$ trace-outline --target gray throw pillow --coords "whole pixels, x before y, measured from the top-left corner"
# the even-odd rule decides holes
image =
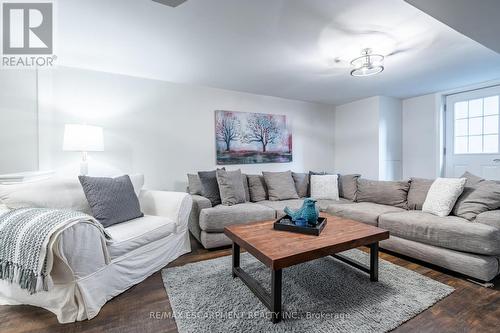
[[[339,196],[349,200],[355,201],[358,186],[357,185],[357,180],[362,176],[359,174],[351,174],[347,175],[339,175]]]
[[[242,178],[243,184],[245,191],[245,202],[250,202],[250,194],[249,190],[248,179],[246,174],[242,174]]]
[[[410,186],[408,194],[408,209],[413,210],[421,210],[426,198],[430,188],[434,181],[434,180],[430,179],[416,178],[410,178]]]
[[[200,179],[198,175],[196,174],[189,174],[187,175],[188,179],[188,190],[189,194],[194,195],[201,195],[202,193],[202,187]]]
[[[362,179],[358,179],[358,190],[356,196],[356,202],[369,202],[397,207],[407,209],[407,197],[410,185],[408,181],[378,181]]]
[[[263,176],[261,175],[247,175],[249,189],[250,197],[250,201],[253,202],[258,202],[263,201],[268,199],[267,187]]]
[[[221,204],[221,200],[218,182],[217,181],[216,170],[211,171],[203,171],[197,172],[201,183],[201,192],[202,196],[206,197],[211,203],[213,207]],[[225,170],[225,168],[222,169]]]
[[[78,176],[93,215],[104,227],[108,227],[112,225],[127,221],[144,216],[140,209],[140,204],[129,176],[125,175],[120,177],[114,178]]]
[[[284,172],[263,172],[264,179],[268,189],[269,199],[271,201],[275,201],[291,199],[298,199],[299,197],[297,193],[291,171]]]
[[[467,171],[459,178],[465,178],[467,179],[465,187],[473,187],[477,185],[481,182],[485,180],[485,179],[482,178],[471,173]]]
[[[309,174],[305,173],[298,173],[292,172],[292,177],[294,181],[297,193],[300,198],[305,197],[307,197],[309,193],[309,185],[310,179]]]
[[[474,187],[466,186],[464,191],[457,201],[453,210],[453,214],[466,219],[472,221],[480,214],[487,211],[499,209],[500,207],[500,184],[494,181],[485,181],[478,182]]]
[[[240,170],[239,169],[235,171],[217,170],[216,173],[217,180],[219,187],[221,202],[223,205],[230,206],[240,203],[244,203],[246,199],[245,196],[245,189],[243,183],[243,178]]]

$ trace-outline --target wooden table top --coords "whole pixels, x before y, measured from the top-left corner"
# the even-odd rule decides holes
[[[280,269],[358,247],[374,243],[389,238],[389,231],[359,222],[322,213],[321,216],[327,217],[327,224],[319,236],[274,230],[273,225],[274,221],[264,221],[233,225],[226,227],[224,232],[229,238],[258,259],[272,269]]]

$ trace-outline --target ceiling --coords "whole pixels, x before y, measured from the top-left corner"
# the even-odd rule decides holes
[[[149,0],[56,0],[56,51],[59,65],[77,67],[182,83],[186,83],[315,102],[339,104],[375,95],[382,95],[405,98],[500,78],[500,55],[456,31],[402,0],[189,0],[175,9]],[[386,71],[373,77],[355,78],[349,75],[348,61],[357,56],[363,47],[371,47],[375,53],[392,54],[385,59]]]

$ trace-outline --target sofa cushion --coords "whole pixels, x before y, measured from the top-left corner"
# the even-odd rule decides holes
[[[370,202],[384,205],[393,206],[406,209],[407,207],[407,197],[410,185],[408,181],[381,181],[362,179],[358,179],[358,186],[356,196],[356,202]]]
[[[459,217],[451,216],[441,217],[420,211],[406,211],[408,212],[382,214],[379,219],[379,227],[390,231],[391,236],[395,236],[436,246],[466,252],[489,255],[500,255],[500,230],[489,225],[471,222]]]
[[[448,216],[452,210],[457,200],[464,190],[466,179],[464,178],[437,178],[433,183],[430,188],[425,201],[422,207],[422,211],[442,217]]]
[[[264,179],[268,190],[269,200],[274,201],[280,200],[295,199],[299,199],[292,176],[291,171],[287,171],[285,172],[263,172]]]
[[[466,186],[462,194],[457,201],[453,209],[453,214],[466,219],[472,222],[477,216],[477,215],[487,211],[494,210],[500,208],[500,184],[494,181],[483,181],[472,187]]]
[[[132,183],[128,174],[115,178],[80,176],[78,177],[92,211],[92,215],[105,227],[120,223],[144,216],[141,211],[140,204]]]
[[[351,204],[354,202],[353,201],[343,198],[339,198],[339,200],[319,199],[316,204],[320,211],[325,212],[327,211],[327,209],[330,205],[341,204]]]
[[[187,174],[188,180],[188,193],[192,195],[201,195],[202,193],[202,187],[200,179],[198,175],[196,174]]]
[[[199,222],[201,230],[208,232],[223,232],[226,226],[234,224],[240,224],[250,222],[267,220],[271,220],[275,218],[275,211],[272,209],[262,205],[253,203],[243,203],[230,206],[219,205],[211,208],[203,209],[200,214]]]
[[[410,178],[410,186],[408,194],[408,209],[413,210],[421,210],[426,198],[428,192],[434,180],[430,179],[416,178]]]
[[[269,200],[258,202],[262,205],[268,207],[272,209],[276,212],[276,218],[279,218],[285,216],[284,209],[286,207],[288,207],[294,210],[301,208],[303,204],[303,199],[288,199],[290,200],[272,201]]]
[[[326,211],[330,214],[365,223],[376,226],[378,225],[378,219],[380,215],[391,212],[402,212],[406,210],[396,207],[384,205],[368,202],[362,202],[360,203],[347,203],[333,204],[328,206]]]
[[[229,206],[234,205],[240,203],[244,203],[246,200],[245,190],[243,182],[243,178],[240,169],[234,171],[218,170],[216,172],[217,182],[218,182],[221,199],[221,204]]]
[[[249,190],[248,179],[246,174],[242,174],[242,179],[245,192],[245,202],[250,202],[250,194]]]
[[[250,201],[253,202],[258,202],[263,201],[268,199],[267,187],[263,176],[261,175],[247,175],[249,189],[250,195]]]
[[[201,171],[197,173],[200,179],[202,196],[203,196],[210,200],[213,207],[221,203],[220,193],[219,186],[217,181],[216,170],[211,171]]]
[[[339,200],[339,194],[338,175],[337,174],[333,175],[310,175],[311,191],[311,198],[320,199]]]
[[[0,185],[0,203],[4,204],[9,208],[13,209],[30,207],[39,208],[68,209],[83,212],[90,215],[92,214],[90,207],[88,203],[81,185],[76,177],[72,178],[55,178],[34,182],[4,185]]]
[[[112,241],[108,245],[109,252],[112,259],[122,256],[140,247],[165,237],[175,232],[176,230],[176,223],[171,219],[164,217],[153,216],[145,215],[146,216],[125,222],[107,227],[106,230],[112,237]]]
[[[344,198],[353,201],[356,199],[357,187],[358,189],[357,180],[362,176],[359,174],[350,174],[348,175],[340,175],[339,180],[339,194],[341,198]]]
[[[484,212],[478,215],[477,216],[474,222],[489,225],[497,228],[500,229],[500,210],[494,210],[490,211]]]
[[[308,196],[309,182],[309,174],[305,173],[298,173],[292,172],[292,177],[294,181],[297,193],[300,198],[306,197]]]

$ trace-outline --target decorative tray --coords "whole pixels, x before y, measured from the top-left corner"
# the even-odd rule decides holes
[[[287,215],[275,221],[273,225],[273,229],[277,230],[294,232],[299,233],[311,235],[319,236],[322,231],[327,223],[327,218],[321,217],[318,218],[318,224],[315,226],[309,225],[305,226],[301,226],[297,225],[293,222],[291,217]]]

